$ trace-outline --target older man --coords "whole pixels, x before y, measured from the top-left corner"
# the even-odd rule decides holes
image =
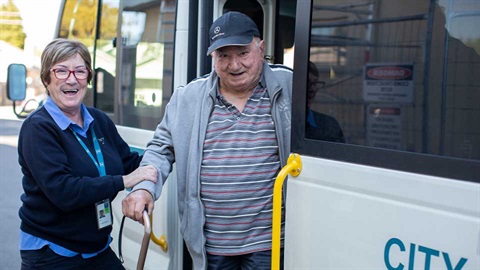
[[[270,66],[264,60],[265,45],[255,24],[248,16],[238,12],[228,12],[216,20],[210,28],[210,46],[206,55],[212,55],[214,68],[208,77],[197,78],[186,86],[175,91],[167,107],[166,112],[143,156],[142,165],[153,164],[159,172],[159,181],[155,184],[146,181],[134,187],[132,193],[123,200],[123,212],[127,216],[142,223],[142,212],[147,204],[149,212],[153,211],[153,203],[161,194],[162,186],[172,169],[172,164],[176,162],[181,226],[181,231],[192,258],[195,269],[270,269],[271,249],[273,187],[275,178],[281,168],[286,162],[290,144],[292,71],[282,66]]]

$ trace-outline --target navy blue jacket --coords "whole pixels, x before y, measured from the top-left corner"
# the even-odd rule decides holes
[[[107,176],[100,177],[96,166],[77,140],[70,129],[63,130],[59,128],[45,108],[42,107],[27,118],[24,122],[20,131],[18,147],[19,159],[23,175],[23,183],[24,193],[21,197],[23,204],[19,211],[22,231],[49,241],[76,252],[83,253],[90,253],[97,252],[106,246],[111,230],[111,226],[98,230],[95,203],[107,198],[114,199],[118,192],[124,189],[122,176],[135,170],[139,165],[141,158],[137,153],[131,151],[125,141],[120,137],[114,124],[103,112],[93,108],[87,108],[94,120],[90,128],[94,128],[97,137],[103,154]],[[87,139],[80,136],[92,153],[95,153],[92,140],[91,133],[87,132]]]

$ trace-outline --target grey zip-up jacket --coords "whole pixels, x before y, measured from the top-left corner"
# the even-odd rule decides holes
[[[152,165],[156,167],[159,173],[159,178],[156,184],[149,181],[142,182],[135,186],[132,190],[144,189],[153,194],[156,201],[160,196],[163,184],[172,170],[172,163],[176,163],[178,194],[178,202],[180,221],[180,229],[193,260],[194,269],[206,269],[207,262],[205,248],[205,238],[203,232],[203,226],[205,219],[203,205],[200,199],[200,176],[203,148],[209,117],[213,109],[218,83],[218,75],[213,71],[208,76],[196,79],[187,85],[176,90],[173,94],[169,102],[163,119],[156,129],[153,138],[148,144],[142,160],[141,165]],[[290,150],[291,110],[292,76],[292,70],[284,66],[264,64],[263,75],[272,105],[272,117],[274,121],[279,148],[279,155],[281,160],[282,168],[286,163]]]

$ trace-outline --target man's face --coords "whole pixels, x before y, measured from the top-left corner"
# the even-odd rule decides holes
[[[310,108],[315,97],[317,92],[322,88],[325,86],[325,82],[321,81],[320,81],[318,76],[310,72],[308,77],[307,94],[307,107]]]
[[[260,78],[262,71],[264,59],[264,42],[258,38],[254,38],[250,44],[246,46],[229,46],[217,49],[212,54],[214,67],[216,72],[220,79],[220,89],[224,90],[241,92],[245,91],[249,91],[255,88]]]

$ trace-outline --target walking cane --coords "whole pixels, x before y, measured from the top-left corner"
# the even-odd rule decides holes
[[[137,264],[137,270],[143,270],[150,240],[151,228],[150,218],[146,209],[143,212],[144,230],[144,234],[139,255],[139,258]]]

